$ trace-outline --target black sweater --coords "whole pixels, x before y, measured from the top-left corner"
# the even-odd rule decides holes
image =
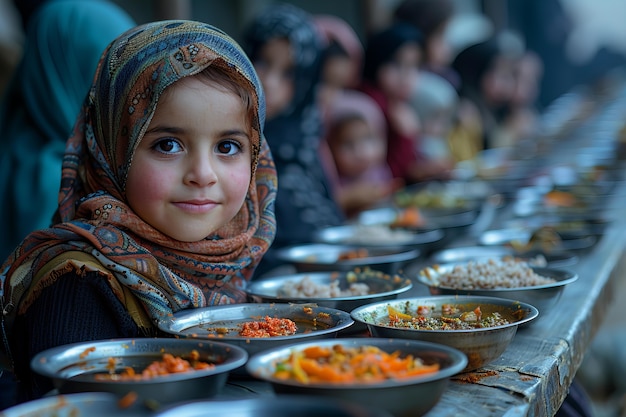
[[[88,272],[84,277],[73,273],[68,273],[58,278],[55,283],[44,289],[39,297],[28,309],[25,314],[17,316],[12,336],[10,336],[16,376],[18,380],[18,402],[35,399],[40,397],[53,389],[52,382],[30,371],[30,360],[36,354],[44,350],[61,345],[72,343],[106,339],[143,337],[156,335],[141,334],[139,328],[101,275],[96,272]]]

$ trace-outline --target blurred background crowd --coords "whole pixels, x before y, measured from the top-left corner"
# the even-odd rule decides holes
[[[101,3],[105,0],[0,0],[0,90],[4,96],[0,108],[0,139],[4,151],[0,157],[0,192],[6,203],[0,211],[3,239],[0,254],[3,260],[28,232],[48,225],[56,204],[62,152],[101,52],[109,41],[132,25],[162,19],[194,19],[215,25],[239,41],[252,59],[266,91],[267,109],[266,135],[276,160],[280,186],[276,207],[278,230],[274,248],[310,241],[315,229],[337,224],[376,204],[404,185],[442,179],[469,178],[488,168],[484,158],[488,151],[533,148],[533,138],[550,128],[541,122],[541,113],[560,97],[581,86],[598,85],[626,68],[626,2],[619,0],[321,0],[274,1],[270,0],[110,0],[116,12],[85,11],[85,4]],[[271,250],[258,271],[259,276],[277,266]],[[50,3],[67,3],[56,12]],[[600,374],[591,385],[603,384]]]

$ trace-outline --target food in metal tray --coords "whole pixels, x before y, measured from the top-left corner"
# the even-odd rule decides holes
[[[286,336],[295,334],[297,330],[297,326],[295,322],[286,318],[273,318],[269,316],[265,316],[263,320],[245,322],[241,324],[241,330],[239,331],[239,335],[245,337],[263,337]]]
[[[295,297],[330,298],[352,296],[362,296],[370,294],[370,288],[367,284],[360,282],[350,282],[348,288],[344,289],[340,289],[340,282],[337,280],[332,281],[328,284],[319,284],[315,282],[308,276],[304,276],[301,280],[292,280],[286,281],[278,291],[278,295],[284,297]],[[356,274],[353,279],[356,280]],[[350,281],[350,276],[347,280]]]
[[[132,367],[128,366],[124,367],[120,373],[116,373],[116,367],[118,359],[114,357],[109,357],[107,365],[108,373],[98,373],[94,375],[96,380],[105,381],[137,381],[146,380],[166,375],[193,371],[198,370],[215,368],[215,364],[213,364],[199,360],[201,354],[196,350],[192,350],[188,358],[186,359],[180,356],[175,356],[169,353],[164,353],[161,360],[156,360],[149,364],[146,368],[139,372]]]
[[[294,379],[303,384],[325,382],[338,384],[347,383],[374,383],[392,379],[400,379],[416,377],[433,373],[438,371],[440,366],[436,363],[427,365],[419,358],[409,355],[402,357],[399,351],[388,353],[378,347],[368,345],[352,347],[336,344],[331,347],[311,346],[301,350],[295,350],[286,358],[277,362],[275,366],[274,377],[284,380]]]
[[[491,259],[481,262],[471,261],[463,265],[456,265],[446,273],[439,273],[438,266],[431,267],[423,269],[420,273],[436,285],[442,287],[467,290],[484,289],[509,288],[529,287],[555,283],[555,279],[537,274],[528,263],[514,258],[504,258],[500,260]]]

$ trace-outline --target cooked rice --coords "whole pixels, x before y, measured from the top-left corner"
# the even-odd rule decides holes
[[[333,281],[329,284],[318,284],[312,281],[310,277],[306,276],[298,281],[288,281],[279,289],[279,295],[283,297],[314,298],[331,298],[353,296],[362,296],[370,294],[370,289],[368,285],[364,283],[351,283],[347,289],[343,290],[339,288],[339,281]]]

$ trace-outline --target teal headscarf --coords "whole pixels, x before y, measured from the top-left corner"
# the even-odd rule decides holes
[[[61,177],[61,165],[66,142],[70,135],[78,113],[90,87],[99,59],[106,46],[119,35],[135,25],[133,19],[115,3],[103,0],[52,0],[43,5],[30,22],[27,31],[23,57],[0,107],[0,195],[3,199],[0,209],[0,259],[5,259],[27,234],[34,230],[49,226],[58,204],[58,195]]]

